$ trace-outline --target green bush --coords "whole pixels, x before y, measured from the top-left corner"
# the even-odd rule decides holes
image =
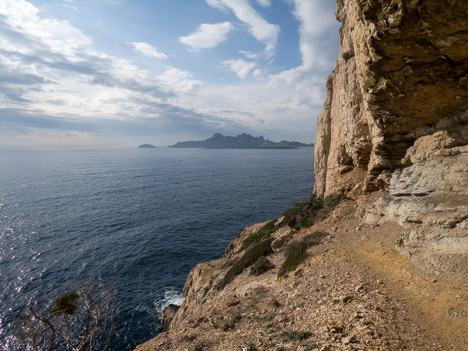
[[[261,256],[251,268],[250,273],[250,275],[257,276],[258,276],[274,268],[274,266],[265,256]]]
[[[269,238],[253,244],[248,248],[243,256],[237,260],[227,272],[224,277],[220,282],[217,287],[221,290],[227,285],[234,280],[235,277],[243,272],[247,268],[257,262],[260,257],[265,256],[265,257],[273,253],[271,246],[272,239]]]
[[[345,197],[343,194],[334,194],[325,198],[316,196],[313,193],[306,202],[295,203],[294,207],[284,212],[284,218],[281,225],[287,225],[293,228],[299,229],[312,226],[315,222],[327,216],[329,212],[333,210]]]
[[[55,300],[54,305],[51,310],[51,314],[58,313],[56,314],[63,313],[70,315],[73,315],[75,312],[78,306],[79,302],[79,296],[77,292],[73,291],[68,293],[62,294],[59,298]]]
[[[282,277],[285,273],[293,271],[308,257],[307,249],[312,246],[318,245],[322,243],[322,239],[329,235],[328,233],[323,231],[316,231],[306,236],[300,241],[293,241],[286,247],[284,255],[285,255],[285,260],[282,265],[277,276]]]
[[[280,269],[278,276],[281,277],[286,273],[295,270],[299,264],[303,262],[308,256],[307,250],[309,246],[306,242],[302,241],[293,241],[286,247],[285,254],[285,260]]]
[[[257,242],[260,240],[267,238],[275,231],[280,227],[275,225],[276,220],[271,220],[273,221],[270,221],[261,228],[258,231],[251,234],[245,239],[244,239],[242,243],[241,250],[243,250],[250,246],[252,243]]]

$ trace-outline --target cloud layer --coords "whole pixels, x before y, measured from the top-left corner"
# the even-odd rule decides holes
[[[178,38],[180,42],[190,47],[194,50],[213,48],[227,40],[228,33],[234,28],[230,22],[221,22],[223,23],[211,24],[201,24],[198,28],[196,32],[192,33],[187,36],[180,37]]]
[[[206,0],[207,4],[218,9],[223,10],[230,9],[240,21],[246,24],[251,35],[259,41],[265,44],[265,52],[269,58],[274,54],[277,41],[280,30],[279,26],[268,22],[251,6],[248,0]],[[269,0],[257,0],[263,6],[269,6]]]
[[[99,48],[94,39],[68,21],[45,16],[44,12],[26,0],[0,0],[0,141],[4,145],[63,144],[106,144],[115,140],[126,140],[133,143],[143,137],[157,136],[160,144],[168,144],[184,138],[205,137],[214,132],[230,134],[246,132],[274,137],[313,141],[313,117],[319,114],[324,97],[324,80],[334,63],[336,52],[325,45],[336,28],[333,18],[333,10],[316,1],[293,0],[291,9],[298,22],[299,45],[302,61],[300,65],[272,74],[268,60],[273,59],[281,30],[279,25],[270,23],[251,6],[273,7],[274,3],[264,0],[205,0],[208,5],[219,10],[219,23],[201,23],[194,33],[170,39],[184,54],[177,57],[172,48],[154,41],[154,45],[136,37],[120,44],[128,50],[128,55],[112,55]],[[254,37],[258,47],[235,48],[223,56],[213,55],[217,59],[209,69],[218,71],[216,79],[209,81],[200,77],[193,62],[182,64],[185,55],[205,66],[203,54],[216,52],[216,47],[224,41],[223,49],[228,49],[229,35],[234,29]],[[196,53],[185,51],[187,46]]]
[[[160,59],[168,59],[168,56],[154,47],[147,43],[143,42],[134,42],[130,43],[133,45],[135,51],[139,52],[145,56],[152,57]]]

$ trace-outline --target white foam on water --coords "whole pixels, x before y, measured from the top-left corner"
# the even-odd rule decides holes
[[[164,288],[164,293],[161,297],[154,301],[154,304],[159,317],[160,317],[164,309],[171,304],[173,304],[179,306],[183,303],[184,299],[184,297],[183,293],[179,290],[175,288],[171,287],[166,287],[168,288]]]

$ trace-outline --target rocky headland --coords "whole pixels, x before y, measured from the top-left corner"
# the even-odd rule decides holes
[[[184,289],[185,299],[180,308],[172,307],[165,315],[166,331],[138,347],[137,351],[160,350],[443,350],[468,350],[468,3],[460,0],[337,0],[336,18],[343,24],[340,30],[341,49],[335,68],[327,82],[327,97],[318,122],[315,150],[315,192],[308,200],[285,212],[282,218],[248,227],[232,242],[221,259],[201,264],[191,270]]]
[[[300,147],[313,147],[313,144],[309,144],[293,141],[292,142],[284,140],[278,142],[274,142],[264,138],[263,136],[255,137],[249,134],[243,133],[234,137],[232,136],[225,136],[219,133],[215,133],[213,137],[200,141],[189,141],[179,142],[168,147],[175,148],[199,148],[222,149],[243,149],[247,148],[262,149],[292,149]]]

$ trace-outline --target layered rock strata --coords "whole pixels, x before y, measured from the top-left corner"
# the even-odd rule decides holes
[[[328,194],[341,191],[356,195],[383,189],[387,194],[370,207],[362,210],[364,222],[374,224],[396,219],[405,230],[398,245],[402,251],[420,265],[434,272],[455,272],[468,279],[468,78],[468,2],[454,0],[394,1],[348,1],[338,0],[336,18],[343,23],[340,30],[341,50],[335,69],[327,81],[327,98],[318,122],[315,156],[316,183],[314,189],[316,194]]]
[[[413,145],[417,136],[414,131],[418,128],[432,125],[444,118],[466,110],[468,106],[468,2],[457,0],[430,0],[420,1],[338,0],[336,17],[342,24],[340,31],[341,47],[336,66],[327,83],[327,96],[323,111],[318,120],[317,136],[315,149],[316,193],[326,194],[341,190],[349,190],[358,183],[363,190],[387,189],[394,169],[404,166],[401,162],[408,148]]]

